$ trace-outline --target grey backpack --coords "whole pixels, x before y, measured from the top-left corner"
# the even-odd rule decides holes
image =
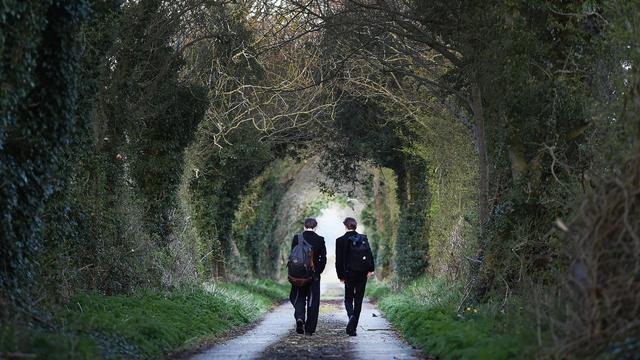
[[[302,234],[297,234],[297,242],[291,251],[287,264],[288,270],[288,279],[291,284],[295,286],[303,286],[309,283],[313,280],[314,264],[313,255],[313,248],[304,238]]]

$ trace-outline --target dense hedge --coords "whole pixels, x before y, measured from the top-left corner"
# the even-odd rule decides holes
[[[239,205],[242,192],[254,177],[258,176],[275,157],[269,148],[269,144],[261,143],[257,140],[257,135],[249,124],[237,131],[230,140],[237,140],[239,144],[214,151],[208,152],[200,150],[211,146],[205,131],[189,151],[191,155],[189,167],[198,171],[197,175],[190,171],[186,193],[191,205],[194,224],[198,232],[198,256],[205,260],[201,267],[204,276],[226,276],[226,262],[232,258],[232,246],[231,239],[234,216]],[[194,154],[207,154],[202,157]]]
[[[283,219],[278,218],[277,212],[287,188],[287,180],[291,171],[292,161],[276,161],[248,185],[239,198],[239,203],[232,226],[232,240],[237,248],[238,252],[234,257],[238,257],[239,262],[233,271],[235,275],[243,274],[260,278],[276,278],[280,271],[281,249],[286,248],[286,239],[275,238],[276,227]]]
[[[60,186],[65,170],[65,160],[63,156],[70,145],[79,125],[76,110],[79,95],[77,85],[78,69],[82,52],[79,34],[82,24],[89,18],[89,2],[83,0],[71,1],[10,1],[3,3],[0,13],[3,22],[1,35],[0,96],[0,177],[2,181],[0,188],[0,215],[2,227],[0,234],[0,290],[18,302],[27,299],[27,288],[34,278],[35,256],[42,246],[42,213],[45,202]]]
[[[395,257],[395,244],[397,240],[399,207],[397,198],[397,182],[396,177],[392,170],[387,168],[375,169],[363,185],[363,194],[365,197],[366,205],[361,214],[361,221],[366,228],[371,242],[372,250],[376,257],[376,272],[379,278],[388,278],[393,274]]]
[[[429,218],[429,213],[431,198],[427,175],[428,170],[426,162],[418,157],[404,161],[404,167],[396,171],[398,175],[398,183],[397,194],[400,207],[397,239],[395,243],[395,274],[401,282],[407,282],[424,273],[427,269],[429,252],[428,248]]]
[[[92,3],[92,9],[96,15],[82,30],[85,50],[78,73],[83,93],[78,109],[82,125],[73,140],[73,147],[67,151],[64,178],[67,185],[46,204],[44,261],[52,271],[43,272],[37,282],[42,285],[41,290],[54,292],[61,301],[78,289],[98,289],[106,293],[130,292],[140,287],[157,287],[195,277],[186,259],[192,257],[193,249],[177,244],[180,232],[185,226],[185,213],[178,205],[177,194],[184,165],[184,149],[194,138],[195,130],[207,107],[206,90],[178,77],[184,62],[169,44],[177,26],[162,26],[171,20],[158,1],[146,1],[122,7],[119,1]],[[145,45],[140,47],[141,35]]]

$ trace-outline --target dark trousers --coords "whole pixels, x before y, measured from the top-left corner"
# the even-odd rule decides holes
[[[295,309],[294,316],[296,320],[300,319],[304,321],[305,332],[310,333],[315,333],[318,319],[320,302],[320,280],[318,279],[303,287],[298,287],[292,286],[290,294],[290,300]]]
[[[361,311],[363,299],[365,293],[366,283],[367,282],[366,278],[363,280],[349,280],[345,281],[345,306],[347,313],[348,317],[355,316],[355,327],[356,329]]]

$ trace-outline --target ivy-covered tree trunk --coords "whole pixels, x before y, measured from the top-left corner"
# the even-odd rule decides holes
[[[481,227],[485,224],[488,217],[489,212],[488,193],[489,189],[487,144],[485,126],[485,118],[482,95],[479,82],[476,80],[471,84],[472,92],[472,109],[474,117],[474,132],[478,156],[479,192],[478,190],[479,204],[479,222]]]
[[[428,237],[429,225],[428,213],[430,208],[431,198],[427,180],[427,165],[424,160],[416,158],[410,158],[405,160],[401,168],[396,170],[398,177],[398,186],[397,190],[400,207],[400,218],[398,226],[398,234],[395,246],[395,267],[396,275],[401,282],[409,281],[424,273],[428,265]]]
[[[0,292],[15,302],[21,303],[29,299],[28,290],[36,263],[35,257],[42,244],[42,213],[45,202],[60,185],[60,180],[65,170],[63,155],[72,141],[77,121],[75,112],[78,100],[76,77],[81,51],[78,34],[81,26],[88,17],[89,6],[86,0],[66,1],[44,1],[5,1],[0,11],[2,19],[0,81],[0,208],[1,225],[0,236]]]
[[[481,88],[476,76],[471,85],[471,93],[472,97],[471,102],[474,119],[474,135],[478,157],[478,215],[480,230],[480,238],[478,242],[476,253],[476,259],[472,262],[470,271],[471,285],[474,289],[475,295],[480,295],[481,290],[487,286],[480,283],[480,273],[482,269],[486,243],[484,227],[489,216],[488,191],[489,185],[488,162],[484,109]]]

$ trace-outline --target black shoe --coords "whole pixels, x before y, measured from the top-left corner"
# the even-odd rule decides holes
[[[310,336],[314,335],[313,334],[313,332],[305,332],[305,335]]]
[[[350,336],[357,336],[357,335],[356,331],[354,331],[347,334]]]
[[[298,319],[296,322],[296,332],[299,334],[303,334],[304,332],[303,325],[304,327],[304,321],[302,319]]]
[[[356,331],[356,320],[355,316],[352,315],[349,319],[346,329],[346,333],[350,335]]]

